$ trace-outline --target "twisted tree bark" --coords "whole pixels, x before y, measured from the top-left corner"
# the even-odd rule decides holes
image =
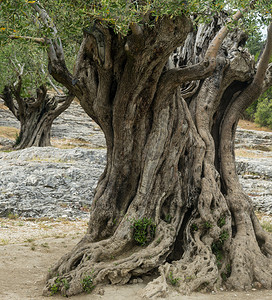
[[[52,57],[50,62],[52,75],[63,83],[77,96],[88,115],[96,121],[105,133],[107,145],[107,166],[99,181],[91,210],[88,232],[75,248],[61,259],[49,272],[44,294],[51,294],[56,290],[67,296],[90,290],[95,285],[103,283],[123,284],[152,270],[159,270],[161,275],[145,288],[145,297],[166,295],[168,283],[176,284],[177,289],[184,293],[199,289],[212,289],[224,285],[229,288],[247,289],[256,281],[266,288],[272,288],[272,249],[271,236],[263,231],[255,216],[251,202],[239,185],[234,163],[234,136],[239,114],[257,95],[260,91],[253,94],[247,91],[255,87],[259,69],[267,70],[268,61],[256,69],[253,58],[241,47],[246,37],[236,30],[224,40],[228,31],[225,27],[216,34],[221,26],[217,19],[209,26],[200,27],[197,33],[193,33],[191,21],[184,17],[174,18],[160,18],[153,28],[142,26],[141,30],[134,29],[128,37],[120,39],[113,31],[98,24],[85,33],[78,57],[74,77],[67,73],[61,77],[66,68],[59,60],[57,65]],[[172,56],[171,63],[168,57],[179,47]],[[271,49],[269,42],[267,49]]]

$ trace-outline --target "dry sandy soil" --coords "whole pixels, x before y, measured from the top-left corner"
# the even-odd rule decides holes
[[[70,250],[76,244],[87,229],[87,220],[70,221],[64,220],[24,220],[19,218],[17,219],[0,219],[0,300],[46,300],[50,299],[54,300],[63,299],[59,294],[51,297],[45,297],[41,296],[44,283],[44,276],[51,265],[63,254]],[[251,289],[249,292],[220,291],[216,293],[195,293],[189,296],[183,296],[179,295],[172,289],[166,299],[177,300],[230,300],[234,299],[239,300],[272,300],[272,291]],[[105,300],[120,300],[124,299],[137,300],[142,299],[141,292],[145,284],[143,283],[139,284],[129,284],[125,286],[114,286],[98,287],[90,294],[84,294],[70,298],[73,300],[85,300],[89,299],[96,300],[100,299]]]

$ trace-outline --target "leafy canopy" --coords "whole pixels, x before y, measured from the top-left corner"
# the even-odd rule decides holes
[[[29,95],[30,86],[35,82],[34,87],[46,78],[39,71],[41,65],[47,65],[46,58],[46,45],[22,40],[11,41],[10,36],[22,36],[55,38],[52,26],[46,26],[34,8],[35,4],[44,7],[57,29],[67,56],[65,61],[71,69],[74,62],[77,50],[82,38],[82,29],[91,27],[95,21],[110,27],[117,33],[123,36],[130,34],[130,27],[132,23],[136,23],[140,26],[148,26],[152,28],[162,17],[174,18],[181,15],[185,15],[191,18],[196,24],[200,22],[208,22],[214,15],[223,10],[228,11],[230,16],[237,10],[247,8],[249,9],[244,15],[243,23],[246,24],[247,30],[256,31],[256,21],[266,25],[271,21],[272,9],[272,0],[256,0],[253,8],[251,0],[129,0],[42,0],[38,1],[22,0],[0,0],[0,33],[1,61],[0,65],[2,72],[1,80],[2,85],[6,82],[15,80],[15,75],[10,74],[10,59],[17,60],[21,64],[25,63],[25,68],[27,76],[24,83],[25,95]]]
[[[89,0],[85,1],[79,0],[42,0],[38,1],[20,0],[0,0],[1,10],[0,31],[3,39],[3,34],[10,34],[17,31],[20,35],[27,34],[34,34],[33,30],[40,35],[50,35],[50,29],[46,27],[39,22],[39,16],[33,13],[33,5],[41,4],[47,11],[57,26],[62,38],[66,39],[68,35],[75,37],[79,35],[83,27],[88,27],[95,20],[113,28],[118,33],[122,35],[128,35],[130,28],[130,24],[135,23],[142,25],[146,25],[153,26],[159,18],[166,16],[172,18],[181,15],[193,16],[196,22],[208,21],[215,14],[223,10],[234,12],[248,7],[248,11],[244,18],[249,27],[254,27],[257,20],[266,25],[270,22],[272,11],[272,4],[271,0],[261,0],[255,1],[254,8],[251,4],[252,0],[147,0]]]

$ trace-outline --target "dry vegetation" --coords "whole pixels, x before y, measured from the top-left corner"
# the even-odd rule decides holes
[[[255,123],[247,120],[240,120],[238,124],[238,126],[244,129],[251,130],[261,131],[272,132],[272,129],[270,129],[266,127],[262,127]]]
[[[5,138],[13,139],[15,140],[17,135],[19,134],[19,130],[16,128],[12,127],[0,126],[0,137]]]

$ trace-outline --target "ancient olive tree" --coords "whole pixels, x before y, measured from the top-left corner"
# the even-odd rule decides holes
[[[22,149],[33,146],[41,147],[50,146],[51,129],[53,122],[63,111],[69,107],[74,97],[73,95],[64,95],[66,94],[53,95],[49,93],[45,84],[42,85],[36,89],[36,96],[22,97],[21,92],[22,82],[20,74],[19,77],[18,75],[19,81],[11,85],[6,85],[1,96],[3,99],[5,104],[10,110],[20,123],[20,131],[13,148],[16,149]]]
[[[260,225],[254,213],[251,201],[242,189],[235,170],[234,141],[236,127],[240,114],[272,84],[269,61],[272,49],[272,26],[268,30],[266,46],[258,65],[243,46],[247,35],[234,26],[243,27],[239,21],[242,17],[249,24],[253,13],[262,15],[263,20],[269,21],[271,9],[270,1],[240,1],[240,7],[235,6],[236,1],[105,1],[98,1],[67,1],[67,10],[82,14],[88,22],[84,23],[83,38],[73,74],[67,71],[64,56],[56,29],[42,1],[29,4],[36,12],[45,25],[56,33],[46,38],[48,46],[49,69],[53,77],[68,88],[71,93],[76,95],[87,114],[97,122],[104,132],[107,144],[107,165],[98,183],[90,214],[89,228],[86,234],[70,253],[66,254],[49,272],[44,294],[51,294],[58,291],[67,296],[90,290],[99,283],[124,284],[151,271],[159,271],[158,277],[147,285],[144,294],[148,297],[165,295],[169,284],[176,284],[176,288],[182,293],[204,288],[213,289],[219,286],[238,289],[248,289],[256,282],[264,288],[272,288],[272,238]],[[220,14],[224,7],[227,11]]]
[[[42,38],[36,38],[24,37],[19,41],[14,42],[10,39],[19,38],[13,35],[5,37],[5,43],[1,44],[0,65],[1,70],[0,81],[0,96],[6,105],[20,123],[20,131],[13,148],[20,149],[33,146],[50,146],[51,127],[53,122],[63,111],[69,107],[74,97],[73,95],[66,95],[61,87],[56,87],[45,68],[46,58],[43,54],[42,50],[35,46],[32,42],[44,44],[45,40]],[[30,39],[31,45],[25,43],[22,39],[26,40]],[[49,88],[54,92],[48,92]]]

